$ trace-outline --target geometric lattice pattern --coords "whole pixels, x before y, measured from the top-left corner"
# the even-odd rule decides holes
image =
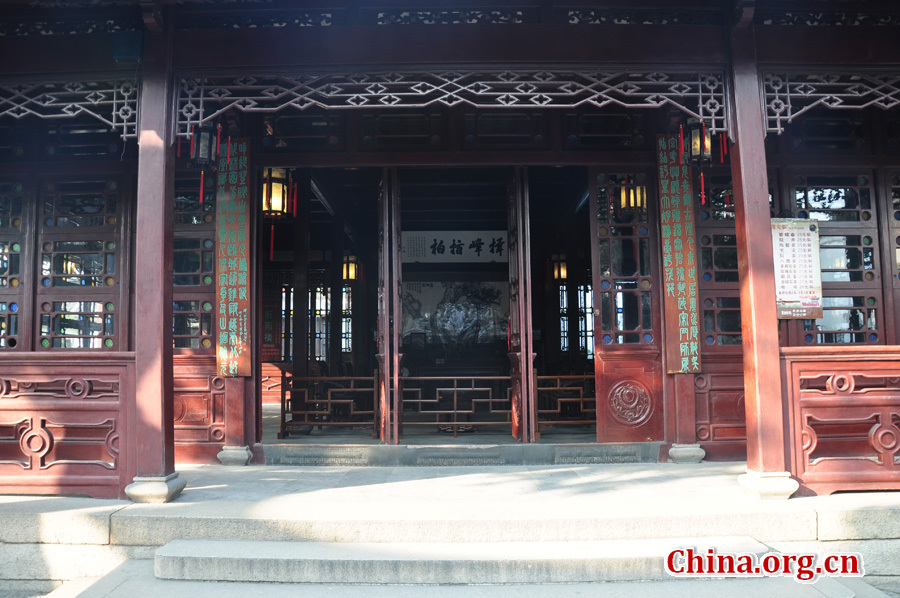
[[[396,71],[371,73],[335,74],[249,75],[181,78],[177,103],[177,135],[189,137],[192,127],[211,121],[231,109],[247,112],[274,113],[287,108],[301,110],[314,106],[332,109],[353,109],[422,108],[435,105],[453,106],[463,104],[478,108],[513,108],[603,106],[616,105],[632,108],[654,108],[670,104],[705,122],[711,133],[726,131],[726,107],[723,72],[644,72],[560,71],[531,69],[527,70],[450,70],[438,72],[419,72]]]
[[[792,119],[815,107],[825,107],[835,109],[862,109],[872,105],[886,110],[900,105],[900,74],[848,74],[826,73],[810,74],[766,73],[764,89],[767,131],[781,134]]]
[[[498,10],[470,9],[466,10],[449,9],[445,10],[401,10],[381,11],[377,13],[377,24],[382,25],[396,24],[409,25],[462,24],[518,24],[524,22],[523,11],[514,9]]]
[[[114,81],[64,82],[12,83],[0,84],[0,117],[9,116],[18,119],[31,115],[44,119],[69,118],[86,114],[95,118],[118,132],[125,139],[137,137],[138,91],[136,80],[119,80]]]

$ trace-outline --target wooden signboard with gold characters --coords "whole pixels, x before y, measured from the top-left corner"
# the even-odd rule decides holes
[[[657,145],[664,293],[667,369],[668,373],[693,373],[701,370],[697,275],[694,208],[690,165],[684,161],[684,153],[678,149],[679,137],[673,134],[657,136]]]
[[[216,269],[217,277],[216,292],[217,314],[217,372],[220,377],[251,376],[250,335],[250,277],[249,273],[250,221],[250,177],[248,165],[248,139],[238,139],[231,144],[230,154],[219,157],[218,164],[216,220]]]

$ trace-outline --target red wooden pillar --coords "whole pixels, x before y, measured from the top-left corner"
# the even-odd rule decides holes
[[[734,129],[735,144],[731,153],[740,285],[747,442],[747,474],[741,477],[741,483],[758,492],[762,498],[788,498],[799,486],[786,471],[787,463],[779,349],[778,323],[776,315],[773,255],[764,139],[765,123],[761,99],[761,82],[757,63],[752,19],[737,26],[732,32]]]
[[[149,31],[145,37],[142,70],[143,78],[141,91],[137,198],[136,203],[134,320],[134,339],[136,382],[135,403],[126,441],[136,444],[137,474],[133,483],[126,487],[126,494],[136,502],[166,502],[179,495],[186,483],[174,469],[172,297],[173,241],[173,206],[174,182],[171,140],[173,83],[171,69],[171,47],[169,37],[165,32]]]

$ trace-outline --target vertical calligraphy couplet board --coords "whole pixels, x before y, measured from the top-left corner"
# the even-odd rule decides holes
[[[818,225],[815,221],[796,219],[772,219],[773,247],[775,270],[777,318],[782,319],[814,319],[823,317],[823,306]]]
[[[218,163],[216,222],[216,247],[217,359],[217,370],[219,377],[251,376],[250,343],[250,280],[249,271],[250,257],[250,177],[248,165],[248,139],[239,139],[232,142],[230,162],[221,153]]]
[[[690,165],[679,159],[677,135],[662,135],[657,137],[657,147],[664,291],[667,369],[668,373],[693,373],[701,371],[700,354],[700,337],[695,236],[696,231]]]

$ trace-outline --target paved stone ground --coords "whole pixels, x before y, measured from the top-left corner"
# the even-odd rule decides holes
[[[449,537],[430,537],[428,541],[471,541],[470,534],[488,537],[495,531],[502,533],[528,526],[527,532],[552,534],[560,541],[599,531],[611,539],[631,537],[690,537],[692,524],[710,522],[702,535],[750,535],[763,542],[797,542],[821,539],[881,542],[877,575],[899,575],[900,540],[900,493],[882,492],[851,493],[763,502],[736,482],[745,465],[738,463],[646,464],[492,467],[256,467],[184,466],[178,469],[189,484],[183,495],[170,504],[158,505],[58,497],[0,497],[0,542],[17,532],[19,517],[42,513],[56,522],[67,519],[67,509],[110,511],[118,543],[159,545],[169,540],[165,535],[203,524],[202,520],[225,521],[239,536],[258,529],[261,524],[284,526],[310,540],[329,541],[329,534],[343,534],[357,541],[418,541],[407,537],[425,523],[432,526],[449,520],[440,530]],[[1,587],[0,598],[35,598],[35,594]],[[889,588],[900,598],[900,586]]]

